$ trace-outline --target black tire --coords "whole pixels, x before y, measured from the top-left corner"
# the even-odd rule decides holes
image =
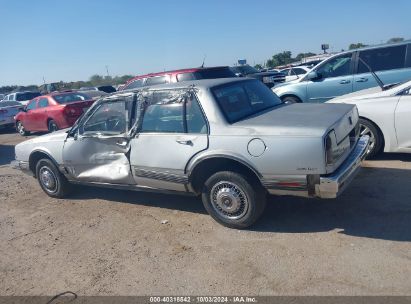
[[[59,130],[59,129],[55,121],[54,120],[50,120],[48,123],[48,128],[49,132],[54,132],[58,130]]]
[[[45,158],[38,161],[36,165],[36,176],[39,183],[44,192],[48,195],[55,198],[63,198],[69,194],[71,190],[71,185],[67,180],[59,171],[55,164],[49,159]]]
[[[258,220],[265,208],[267,194],[264,188],[255,182],[248,181],[244,176],[234,172],[226,171],[222,171],[214,174],[208,178],[204,185],[202,193],[202,200],[205,207],[208,212],[216,221],[225,226],[230,228],[243,229],[249,227]],[[233,208],[232,211],[228,209]]]
[[[365,135],[371,136],[370,137],[370,143],[366,158],[369,159],[373,158],[378,155],[382,151],[384,142],[383,136],[378,128],[375,124],[370,121],[363,118],[360,118],[359,122],[360,126],[360,136]]]
[[[21,121],[17,121],[16,124],[16,129],[18,133],[22,136],[26,136],[30,134],[30,132],[25,130],[23,123]]]
[[[299,98],[292,96],[287,96],[282,98],[283,103],[288,104],[301,103],[301,100]]]

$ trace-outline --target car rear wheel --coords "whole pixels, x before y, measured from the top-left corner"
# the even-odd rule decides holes
[[[23,136],[25,136],[29,135],[29,132],[25,130],[23,123],[21,121],[17,121],[16,124],[16,129],[19,134]]]
[[[370,137],[369,144],[369,148],[367,152],[367,159],[373,158],[374,157],[380,153],[383,147],[383,137],[380,131],[375,124],[368,120],[362,118],[361,117],[359,121],[360,127],[360,136],[367,135]]]
[[[55,164],[49,159],[45,158],[38,161],[36,167],[36,176],[41,187],[45,193],[52,197],[59,198],[63,198],[71,191],[71,186],[67,180],[59,171]]]
[[[297,97],[291,96],[287,96],[283,98],[282,99],[283,103],[288,104],[301,103],[301,102]]]
[[[50,120],[48,124],[48,128],[49,132],[54,132],[60,129],[58,127],[54,120]]]
[[[202,200],[205,207],[209,214],[219,223],[227,227],[241,229],[246,228],[254,224],[261,215],[264,210],[266,203],[266,191],[260,186],[248,181],[244,176],[234,172],[226,171],[222,171],[216,173],[209,177],[205,183],[202,194]]]

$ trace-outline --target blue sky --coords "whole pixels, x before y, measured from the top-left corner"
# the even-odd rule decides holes
[[[230,65],[245,57],[250,64],[261,63],[277,52],[289,50],[295,55],[300,52],[320,52],[320,43],[329,43],[334,52],[345,48],[352,42],[362,42],[368,44],[378,44],[392,37],[411,38],[411,0],[380,1],[376,0],[353,0],[335,1],[325,0],[291,1],[257,0],[252,1],[240,0],[166,0],[162,1],[116,0],[67,0],[63,1],[49,0],[0,0],[0,86],[13,84],[24,85],[42,83],[44,75],[46,82],[86,80],[93,74],[105,74],[107,64],[111,75],[138,74],[180,68],[200,66],[206,54],[206,65]]]

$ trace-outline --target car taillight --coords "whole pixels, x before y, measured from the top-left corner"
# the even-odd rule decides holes
[[[5,114],[9,111],[2,109],[1,109],[0,112],[0,114]]]
[[[326,159],[326,163],[327,165],[331,165],[334,163],[333,146],[333,141],[335,141],[335,134],[334,129],[327,134],[327,135],[325,139],[325,143]]]
[[[66,115],[71,116],[75,116],[79,114],[79,109],[72,107],[66,107],[64,111]]]

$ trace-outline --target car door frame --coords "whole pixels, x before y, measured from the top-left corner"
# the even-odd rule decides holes
[[[141,132],[141,125],[143,121],[145,113],[141,116],[141,122],[134,137],[131,141],[130,163],[137,186],[171,191],[190,192],[188,187],[189,181],[187,171],[187,166],[192,159],[199,153],[208,149],[209,145],[210,124],[197,94],[193,93],[206,125],[207,129],[205,133],[188,133],[186,120],[187,114],[186,105],[186,101],[184,101],[183,117],[186,130],[182,133],[164,132]],[[177,168],[168,167],[165,165],[161,165],[161,161],[165,159],[151,154],[147,157],[148,161],[137,159],[137,155],[147,155],[141,147],[149,150],[155,155],[165,151],[159,149],[165,146],[164,141],[175,145],[168,149],[168,153],[174,153],[176,157],[173,158],[173,163],[179,162],[182,165]],[[158,149],[151,149],[156,147],[156,143],[160,143]],[[188,150],[186,156],[180,156]],[[195,147],[197,141],[197,151]]]
[[[131,107],[129,106],[128,128],[125,133],[110,135],[91,134],[87,135],[81,134],[80,130],[84,125],[98,110],[103,105],[107,103],[113,102],[113,98],[105,98],[91,107],[79,121],[69,132],[64,144],[62,153],[63,163],[67,178],[71,181],[84,184],[94,184],[121,185],[130,186],[134,185],[134,181],[131,170],[129,156],[131,135],[134,131],[134,127],[133,118],[136,99],[136,94],[131,92]],[[113,147],[111,151],[96,149],[101,146]],[[87,160],[79,159],[86,154]],[[94,152],[89,150],[94,148]]]

